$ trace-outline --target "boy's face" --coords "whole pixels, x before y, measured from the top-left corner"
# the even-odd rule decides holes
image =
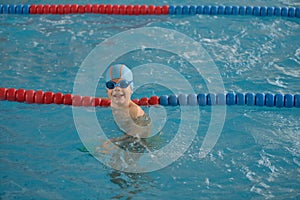
[[[132,90],[129,84],[128,87],[124,88],[118,86],[114,87],[116,88],[110,89],[107,88],[107,94],[109,99],[111,99],[112,103],[117,104],[119,106],[121,106],[128,105],[131,98]],[[112,81],[116,83],[118,83],[123,79],[113,79]]]

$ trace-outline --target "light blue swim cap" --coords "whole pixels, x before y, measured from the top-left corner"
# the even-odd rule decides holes
[[[106,82],[112,80],[112,79],[116,79],[120,78],[129,81],[133,81],[133,76],[132,72],[126,65],[122,64],[117,64],[108,67],[105,72],[105,78]],[[133,88],[133,82],[130,84],[131,88],[132,90]]]

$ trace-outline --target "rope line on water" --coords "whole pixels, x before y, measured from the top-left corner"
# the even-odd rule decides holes
[[[3,14],[83,14],[87,13],[102,14],[127,15],[194,15],[198,14],[209,15],[243,15],[266,16],[296,17],[299,18],[300,16],[300,7],[288,7],[268,6],[270,7],[262,6],[234,6],[200,5],[164,5],[160,6],[150,5],[140,5],[98,4],[87,4],[83,5],[75,4],[50,4],[52,5],[46,4],[17,5],[11,4],[12,5],[6,4],[4,5],[0,4],[0,13]]]
[[[275,94],[269,93],[254,93],[250,92],[246,93],[225,92],[214,94],[215,93],[185,94],[179,94],[178,96],[173,94],[169,95],[163,95],[159,97],[158,96],[144,97],[140,99],[135,99],[132,101],[141,106],[159,105],[166,106],[202,106],[211,105],[209,106],[218,105],[243,105],[252,106],[285,107],[289,108],[294,107],[300,108],[300,93],[294,94],[283,94],[279,93]],[[36,91],[34,90],[30,90],[10,88],[0,88],[0,100],[14,101],[19,102],[42,104],[60,104],[76,106],[103,106],[105,107],[110,106],[111,101],[109,99],[96,97],[84,96],[69,94],[64,94],[60,92],[55,93],[50,91],[45,92],[41,90]]]

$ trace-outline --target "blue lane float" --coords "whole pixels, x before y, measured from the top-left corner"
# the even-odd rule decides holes
[[[207,105],[216,105],[216,94],[210,93],[207,95]]]
[[[187,97],[187,104],[193,106],[199,105],[198,104],[197,99],[197,95],[195,94],[189,94]]]
[[[180,106],[184,106],[188,105],[187,96],[186,94],[180,94],[178,97],[178,103]]]
[[[294,96],[291,94],[286,94],[284,98],[284,103],[285,107],[293,107],[294,105]]]
[[[178,104],[178,99],[176,95],[173,94],[168,97],[168,101],[169,105],[173,106],[177,106]]]
[[[169,105],[168,100],[168,96],[167,95],[163,95],[159,97],[159,99],[160,105],[165,106]]]
[[[295,100],[294,105],[295,103],[295,107],[300,107],[300,94],[296,94],[294,97]]]
[[[227,94],[226,97],[226,104],[229,105],[235,105],[236,103],[236,94],[232,92],[231,92]]]
[[[218,93],[217,96],[217,100],[216,98],[217,102],[216,100],[217,105],[225,105],[226,103],[226,94],[222,93]]]
[[[198,103],[200,106],[204,106],[207,105],[207,98],[206,94],[198,94],[197,97]]]
[[[253,93],[247,93],[246,96],[245,104],[249,106],[254,106],[255,104],[255,94]]]
[[[236,96],[236,104],[239,105],[245,105],[246,99],[245,94],[243,93],[237,93]]]
[[[258,93],[257,95],[256,93],[255,100],[255,104],[258,106],[264,106],[265,104],[265,95],[262,93]]]
[[[275,97],[275,106],[278,107],[283,107],[284,105],[284,95],[282,94],[276,94]]]
[[[275,96],[273,94],[267,93],[265,96],[265,102],[266,106],[271,107],[273,107],[275,104]]]
[[[189,95],[183,94],[175,95],[173,94],[168,96],[164,95],[160,96],[159,101],[161,106],[201,106],[226,105],[230,106],[234,105],[249,106],[253,106],[282,107],[292,108],[293,107],[300,108],[300,94],[283,94],[277,93],[279,94],[265,93],[254,93],[250,92],[246,93],[241,93],[229,92],[227,93],[219,93],[215,94],[213,93],[187,94]]]

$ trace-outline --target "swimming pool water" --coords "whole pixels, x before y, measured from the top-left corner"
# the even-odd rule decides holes
[[[199,158],[199,151],[210,122],[211,107],[200,107],[200,121],[198,131],[190,147],[184,155],[170,166],[154,172],[133,174],[117,171],[105,166],[85,151],[74,124],[71,106],[26,104],[13,102],[0,101],[1,163],[1,180],[0,191],[1,199],[170,199],[300,199],[300,113],[298,108],[280,108],[241,106],[227,106],[226,119],[221,135],[211,152],[204,158]],[[68,93],[72,93],[75,77],[81,64],[93,48],[104,40],[124,31],[144,27],[161,27],[181,32],[199,42],[215,62],[221,74],[226,91],[286,93],[300,93],[300,42],[298,38],[300,30],[299,19],[272,17],[236,16],[124,16],[90,15],[37,15],[33,16],[1,15],[0,38],[1,42],[0,87],[11,87]],[[171,66],[182,74],[194,87],[196,92],[207,91],[204,80],[195,75],[194,70],[186,60],[166,52],[153,50],[131,52],[117,59],[116,62],[124,62],[132,67],[147,63],[155,62]],[[178,127],[180,109],[176,107],[167,107],[168,123],[164,128],[159,145],[167,144]],[[135,97],[169,94],[170,90],[157,86],[145,86],[135,91]],[[96,108],[98,119],[108,130],[111,126],[110,108]],[[297,5],[297,1],[252,1],[251,5],[293,6]],[[105,97],[105,91],[100,79],[97,95]],[[227,4],[249,5],[249,2],[238,2],[231,1]],[[167,4],[183,4],[176,1],[163,1]],[[162,5],[162,2],[146,2]],[[187,0],[186,4],[196,4]],[[37,3],[32,0],[27,3]],[[223,2],[216,2],[217,6]],[[113,3],[125,3],[119,1]]]

